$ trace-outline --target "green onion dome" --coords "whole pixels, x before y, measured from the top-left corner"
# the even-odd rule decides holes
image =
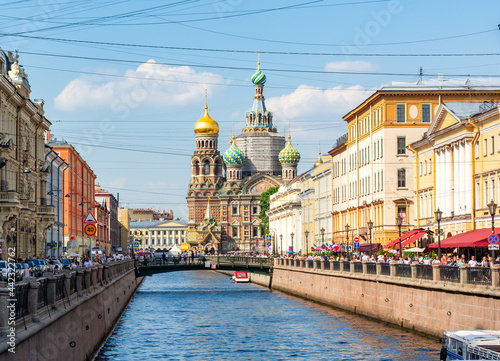
[[[281,150],[279,154],[279,160],[282,165],[296,165],[299,163],[300,159],[300,153],[292,146],[291,141],[291,137],[289,134],[288,139],[288,141],[284,149]]]
[[[233,136],[232,140],[230,142],[230,148],[224,153],[223,158],[224,161],[226,165],[239,165],[243,164],[244,160],[244,156],[242,151],[238,148],[235,141],[235,137]]]

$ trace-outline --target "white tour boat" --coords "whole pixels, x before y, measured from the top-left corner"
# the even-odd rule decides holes
[[[484,330],[463,330],[459,331],[444,331],[444,346],[446,350],[446,361],[453,360],[500,360],[500,331]],[[444,351],[442,349],[441,360],[444,360]]]

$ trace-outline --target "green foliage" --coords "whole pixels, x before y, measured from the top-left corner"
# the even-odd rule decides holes
[[[434,250],[432,250],[429,255],[430,259],[431,259],[433,260],[437,254],[436,253]]]
[[[277,187],[272,187],[267,190],[261,194],[261,200],[259,204],[260,210],[259,217],[261,221],[259,227],[261,230],[261,234],[268,234],[269,232],[269,219],[266,213],[269,209],[270,203],[270,196],[278,191],[279,187],[280,186],[275,186]]]

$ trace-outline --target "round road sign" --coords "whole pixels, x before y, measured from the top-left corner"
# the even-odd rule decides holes
[[[95,224],[88,224],[86,225],[85,226],[85,234],[89,236],[95,235],[96,231],[97,231],[96,226]]]

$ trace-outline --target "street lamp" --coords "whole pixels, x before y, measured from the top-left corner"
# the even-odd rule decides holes
[[[496,211],[497,205],[494,201],[493,198],[488,205],[488,207],[489,211],[492,218],[492,234],[495,234],[494,225],[494,218]],[[492,250],[492,254],[493,260],[495,257],[495,250]]]
[[[320,230],[322,237],[322,250],[324,250],[323,245],[324,247],[324,237],[325,229],[322,227]]]
[[[282,257],[282,242],[283,236],[284,235],[280,234],[280,254]]]
[[[440,234],[441,236],[440,228],[440,224],[442,217],[442,210],[441,212],[439,208],[435,212],[435,218],[438,224],[438,257],[440,261],[441,259],[441,251]]]
[[[368,223],[368,225],[370,236],[370,259],[372,256],[372,235],[373,221],[370,220]]]
[[[350,228],[349,224],[347,224],[345,225],[346,237],[346,246],[345,251],[346,249],[346,256],[348,253],[349,236],[349,232]]]
[[[402,247],[401,236],[401,232],[402,218],[399,214],[397,218],[397,220],[396,218],[399,231],[399,255],[400,261],[402,258]]]
[[[308,255],[308,238],[309,232],[307,229],[305,232],[306,244],[306,248],[305,246],[306,251],[306,255]]]
[[[292,257],[293,255],[293,240],[294,234],[292,231],[291,236],[291,247]]]

